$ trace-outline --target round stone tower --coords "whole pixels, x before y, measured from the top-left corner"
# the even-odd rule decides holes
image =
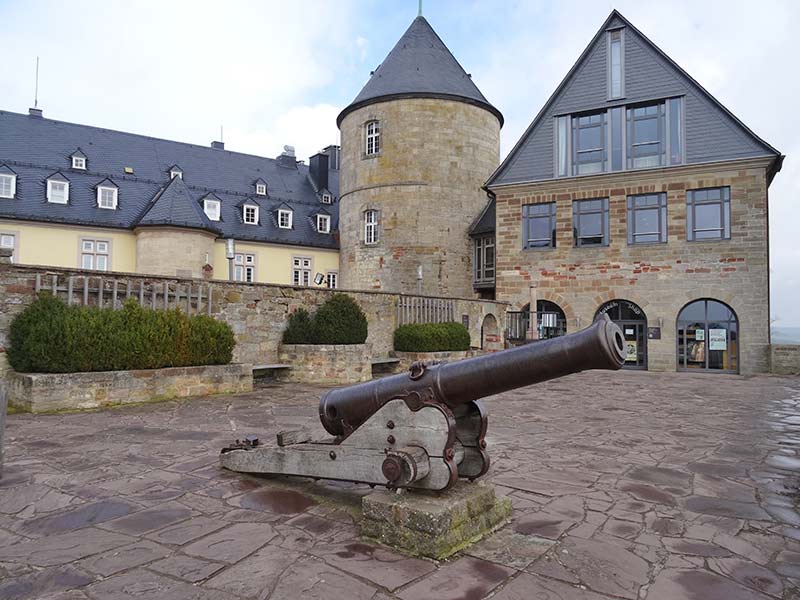
[[[341,132],[340,211],[340,282],[342,287],[397,292],[472,297],[472,249],[468,229],[487,204],[487,196],[481,187],[499,163],[499,133],[504,118],[485,98],[428,23],[422,16],[417,17],[353,102],[336,119]]]

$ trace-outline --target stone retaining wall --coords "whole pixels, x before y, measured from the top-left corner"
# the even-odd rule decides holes
[[[429,352],[407,352],[395,351],[393,355],[401,360],[397,370],[407,370],[413,362],[420,361],[442,361],[453,362],[487,353],[485,351],[477,350],[469,350],[467,351],[451,351]]]
[[[800,344],[773,344],[771,347],[771,372],[775,374],[788,375],[800,375]]]
[[[372,378],[369,346],[365,344],[353,345],[282,345],[279,356],[280,363],[292,365],[292,367],[279,375],[282,381],[328,385],[344,385],[366,381]]]
[[[10,405],[35,413],[66,409],[80,409],[97,408],[102,406],[216,394],[252,391],[252,366],[248,364],[220,365],[170,368],[160,369],[56,374],[26,374],[7,371],[8,401]]]

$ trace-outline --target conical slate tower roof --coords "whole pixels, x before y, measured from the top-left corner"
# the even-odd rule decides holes
[[[373,73],[370,79],[351,104],[340,113],[337,119],[338,126],[349,112],[376,102],[404,98],[439,98],[465,102],[482,107],[496,115],[502,127],[503,121],[502,113],[489,103],[424,17],[418,15],[380,66]]]
[[[145,213],[138,221],[137,226],[157,225],[201,229],[214,232],[218,230],[209,221],[197,202],[192,199],[191,194],[181,177],[174,177],[166,187],[156,197]]]

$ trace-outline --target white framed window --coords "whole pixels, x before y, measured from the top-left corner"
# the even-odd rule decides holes
[[[116,188],[108,187],[97,187],[97,201],[99,208],[115,210],[117,207],[118,191]]]
[[[326,275],[326,284],[328,288],[334,289],[338,288],[338,271],[329,271]]]
[[[0,248],[12,250],[11,262],[16,262],[16,234],[10,233],[0,233]]]
[[[79,156],[72,156],[72,169],[86,170],[86,158]]]
[[[98,239],[82,238],[80,244],[81,244],[80,253],[80,265],[82,269],[93,270],[106,271],[110,269],[110,241]]]
[[[47,183],[47,201],[51,203],[64,204],[68,204],[69,194],[69,182],[64,181],[48,180]]]
[[[365,123],[365,154],[368,156],[379,154],[380,150],[380,123],[376,120]]]
[[[0,174],[0,198],[14,198],[16,191],[16,176],[9,174]]]
[[[256,193],[257,195],[266,196],[267,194],[267,187],[265,183],[257,183],[256,186]]]
[[[322,203],[327,204],[331,204],[332,202],[332,195],[328,193],[323,193],[321,199]]]
[[[210,220],[215,221],[220,221],[220,210],[221,206],[219,200],[209,199],[204,199],[204,211],[206,215]]]
[[[309,286],[311,282],[312,264],[312,258],[297,256],[292,258],[292,283],[296,286]]]
[[[170,170],[170,179],[173,179],[177,177],[182,179],[183,174],[181,170],[179,169],[174,168]]]
[[[288,210],[280,209],[278,211],[278,227],[285,229],[292,229],[292,211]]]
[[[259,207],[251,205],[245,205],[243,208],[243,219],[245,224],[258,224],[259,216]]]
[[[254,254],[236,253],[234,257],[234,280],[244,282],[255,282],[255,272],[256,258]]]
[[[317,231],[320,233],[330,233],[330,221],[331,219],[329,215],[316,215],[316,219]]]
[[[371,245],[378,243],[379,239],[378,230],[378,210],[371,209],[364,212],[364,244]]]

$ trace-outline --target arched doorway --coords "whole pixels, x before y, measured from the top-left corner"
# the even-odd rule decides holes
[[[631,369],[647,369],[647,317],[643,310],[636,304],[630,301],[621,299],[614,299],[602,305],[598,310],[595,316],[595,320],[604,314],[608,315],[611,320],[619,326],[624,335],[626,350],[626,359],[623,367]]]
[[[536,312],[537,340],[543,340],[561,336],[566,334],[566,317],[564,312],[559,305],[553,302],[545,300],[538,300],[536,304]],[[521,314],[521,327],[526,333],[529,329],[531,316],[530,311],[530,304],[526,304],[522,309]]]
[[[689,303],[679,312],[677,322],[677,362],[679,371],[697,371],[723,373],[739,373],[738,353],[739,344],[738,337],[738,318],[732,309],[722,302],[711,299],[701,299]]]
[[[502,341],[500,335],[498,323],[496,317],[491,314],[487,314],[482,321],[481,330],[481,349],[489,351],[502,350]]]

